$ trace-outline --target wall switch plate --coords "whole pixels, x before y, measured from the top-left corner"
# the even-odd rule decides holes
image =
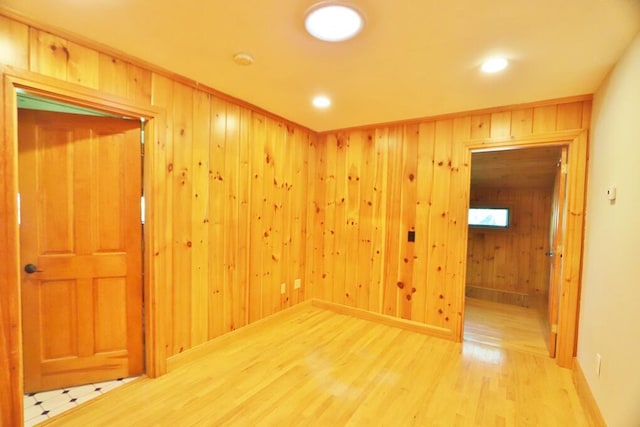
[[[410,242],[415,242],[415,232],[414,230],[410,230],[409,232],[408,230],[408,236],[407,241]]]
[[[300,289],[301,287],[301,279],[295,279],[294,282],[294,289]]]
[[[281,294],[285,294],[286,292],[286,283],[282,283],[281,286]]]

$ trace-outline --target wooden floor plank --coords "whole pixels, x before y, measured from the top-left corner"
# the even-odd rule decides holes
[[[528,352],[544,356],[548,355],[547,338],[548,332],[545,321],[546,307],[542,307],[542,301],[536,299],[532,301],[531,307],[526,307],[489,301],[467,297],[465,301],[465,320],[464,339],[467,341]]]
[[[187,360],[161,378],[138,380],[51,420],[47,425],[58,426],[237,426],[373,426],[561,425],[582,426],[587,425],[569,370],[559,368],[552,359],[529,353],[470,342],[457,343],[336,313],[309,305],[257,327],[238,331],[221,346],[212,341],[208,353],[201,348],[197,357]]]

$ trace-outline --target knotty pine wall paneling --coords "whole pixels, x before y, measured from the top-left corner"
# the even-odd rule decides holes
[[[385,146],[387,150],[387,159],[388,165],[385,179],[382,185],[382,192],[386,195],[384,217],[386,235],[383,256],[387,267],[383,271],[383,279],[381,283],[381,306],[383,314],[397,316],[397,310],[399,286],[399,278],[393,273],[398,271],[401,232],[400,223],[393,219],[401,216],[401,206],[402,174],[401,176],[403,138],[401,137],[403,130],[401,126],[393,126],[384,132]],[[355,251],[359,248],[352,248],[351,251]]]
[[[316,298],[422,323],[440,335],[455,338],[460,333],[467,262],[466,218],[469,201],[470,154],[464,142],[484,139],[507,142],[513,138],[544,138],[567,131],[588,129],[591,101],[585,98],[516,107],[430,119],[322,133],[311,151],[315,160],[309,224],[314,224],[312,256],[307,258],[308,294]],[[544,271],[544,261],[520,259],[517,269]],[[535,242],[513,243],[515,251],[524,251],[523,246],[543,247],[542,230]],[[536,273],[539,277],[531,287],[534,293],[545,293],[544,273]],[[548,232],[548,211],[534,211],[535,215],[543,218]],[[414,243],[407,242],[407,234],[412,229],[416,234]],[[508,272],[509,282],[518,282],[514,273]],[[578,170],[576,180],[584,179]]]
[[[29,68],[29,26],[5,16],[0,15],[0,40],[5,41],[3,48],[0,52],[0,63],[18,68],[25,69]]]
[[[470,198],[472,206],[485,206],[509,207],[511,211],[511,226],[504,230],[497,230],[478,228],[469,228],[468,241],[466,284],[473,287],[514,293],[533,296],[547,296],[549,281],[549,258],[544,255],[549,249],[549,233],[551,210],[552,189],[473,189]]]
[[[249,294],[248,303],[250,308],[249,313],[249,322],[261,319],[263,311],[262,289],[267,280],[266,273],[262,268],[265,251],[262,247],[268,236],[268,231],[263,229],[263,224],[265,213],[263,191],[265,180],[265,172],[264,167],[266,163],[265,139],[266,135],[265,116],[253,115],[252,120],[253,138],[250,156],[251,184],[252,190],[250,199],[251,213],[249,224],[249,233],[252,238],[252,243],[250,247],[251,253],[249,264]]]
[[[448,216],[451,193],[451,158],[453,146],[452,141],[453,121],[449,119],[435,122],[434,154],[431,160],[434,165],[433,177],[429,184],[432,186],[430,203],[432,204],[431,214],[427,219],[429,230],[429,239],[427,243],[427,251],[423,254],[427,262],[427,273],[423,285],[423,291],[427,293],[427,303],[425,307],[416,307],[415,311],[425,310],[425,323],[436,326],[444,326],[444,321],[448,322],[452,319],[444,314],[444,310],[447,305],[452,305],[452,295],[453,289],[447,289],[446,273],[447,269],[447,237],[449,232],[450,224]]]
[[[446,302],[443,327],[453,319],[451,323],[454,337],[462,337],[462,323],[460,319],[464,297],[463,283],[466,272],[466,261],[465,257],[467,244],[467,225],[469,201],[470,159],[470,153],[460,148],[460,141],[469,141],[471,133],[471,119],[468,115],[455,118],[453,129],[453,146],[451,160],[451,171],[449,217],[449,230],[447,248],[447,282],[454,284],[455,290],[450,300]],[[442,300],[439,295],[437,300]]]
[[[208,283],[210,275],[209,255],[210,239],[210,196],[209,191],[211,113],[212,98],[210,94],[199,91],[193,91],[193,127],[192,131],[193,145],[191,156],[191,195],[192,193],[190,226],[192,235],[191,246],[192,250],[191,267],[192,280],[196,283]],[[192,290],[190,297],[191,324],[190,333],[191,344],[195,346],[207,341],[209,336],[208,331],[208,318],[209,290],[207,286],[201,286]]]
[[[7,65],[98,91],[106,96],[154,106],[166,113],[158,119],[161,127],[155,146],[157,159],[165,164],[150,179],[147,198],[158,204],[156,221],[159,231],[153,257],[160,262],[154,267],[164,301],[160,305],[163,312],[161,329],[167,357],[178,354],[210,339],[304,300],[307,219],[308,152],[317,137],[313,132],[174,75],[114,54],[93,48],[90,43],[60,36],[7,16],[0,16],[0,36],[9,41],[11,47],[0,59]],[[302,289],[293,290],[293,279],[301,279]],[[286,293],[280,294],[280,283],[286,283]]]
[[[436,166],[434,161],[435,137],[435,122],[420,123],[418,129],[418,145],[417,168],[416,210],[415,233],[416,239],[414,244],[416,256],[414,263],[414,271],[415,283],[410,287],[417,290],[412,295],[412,303],[417,307],[426,307],[428,295],[426,287],[426,280],[429,267],[427,255],[431,249],[428,245],[431,234],[431,228],[428,224],[432,209],[433,179]],[[426,324],[426,310],[412,310],[412,319]]]

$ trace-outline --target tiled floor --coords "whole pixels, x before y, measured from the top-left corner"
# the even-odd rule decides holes
[[[116,380],[55,390],[36,393],[31,393],[24,396],[24,425],[31,427],[80,404],[96,397],[137,378],[132,378],[121,378]]]

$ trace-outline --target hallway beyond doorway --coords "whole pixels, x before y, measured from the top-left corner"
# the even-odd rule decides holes
[[[548,347],[546,339],[547,328],[546,323],[545,300],[532,298],[529,308],[471,298],[466,298],[465,311],[464,340],[493,346],[518,350],[539,355],[548,356]]]

